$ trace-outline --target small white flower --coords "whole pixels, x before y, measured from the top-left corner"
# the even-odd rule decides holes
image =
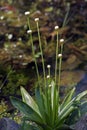
[[[58,30],[59,28],[59,26],[55,26],[55,30]]]
[[[39,20],[39,18],[35,18],[35,22],[38,22]]]
[[[47,65],[47,68],[51,68],[51,65]]]
[[[32,33],[32,30],[27,30],[28,35],[29,34]]]
[[[27,11],[26,10],[25,15],[29,15],[30,13],[31,12]]]
[[[52,87],[51,83],[49,86],[50,87]]]
[[[62,58],[62,54],[58,54],[59,59],[61,56]]]
[[[47,79],[50,78],[50,75],[47,75]]]
[[[60,39],[61,44],[63,41],[64,43],[64,39]]]
[[[4,16],[1,16],[0,19],[3,20],[4,18]]]
[[[22,58],[23,56],[24,55],[19,55],[19,58]]]
[[[20,41],[22,41],[22,38],[20,37],[17,39]]]
[[[11,38],[12,40],[13,34],[8,34],[8,39],[10,40]]]

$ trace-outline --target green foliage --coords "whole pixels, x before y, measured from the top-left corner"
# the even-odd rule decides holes
[[[18,94],[19,96],[20,93],[19,88],[22,84],[22,86],[26,86],[26,85],[28,82],[28,75],[27,77],[24,73],[20,72],[19,73],[14,70],[11,69],[13,68],[8,67],[6,70],[6,77],[2,83],[1,86],[1,91],[4,96]]]
[[[6,102],[2,100],[1,99],[0,106],[0,118],[7,117],[11,119],[12,119],[18,123],[21,123],[21,119],[22,117],[18,115],[18,110],[14,110],[14,112],[12,113],[10,113],[9,108]]]
[[[12,97],[11,96],[11,101],[14,106],[15,107],[23,113],[24,113],[25,121],[29,121],[32,122],[32,128],[37,127],[41,130],[45,130],[43,129],[50,130],[60,130],[60,128],[64,127],[66,121],[72,113],[73,112],[77,110],[78,111],[79,111],[78,104],[80,107],[81,103],[81,99],[87,94],[87,91],[85,91],[81,93],[74,97],[75,88],[73,88],[65,98],[62,103],[60,103],[59,98],[59,97],[54,81],[51,82],[51,87],[47,87],[44,91],[40,88],[36,88],[35,96],[35,100],[33,99],[23,87],[21,87],[22,101],[16,98]],[[30,128],[31,122],[30,125],[28,124]],[[33,127],[33,123],[34,121],[34,125]],[[77,114],[78,116],[78,113]]]
[[[17,98],[13,97],[10,98],[13,105],[15,107],[24,114],[23,123],[21,129],[22,130],[64,130],[70,128],[68,125],[68,118],[69,120],[71,115],[73,119],[71,120],[74,120],[74,114],[76,118],[77,117],[80,117],[79,113],[81,113],[81,109],[80,109],[82,106],[81,100],[86,94],[87,96],[87,90],[81,93],[74,97],[75,89],[74,87],[67,95],[61,103],[60,100],[60,83],[61,69],[62,59],[63,43],[64,39],[60,39],[60,45],[59,47],[58,28],[60,27],[56,26],[55,27],[57,39],[56,52],[55,75],[55,81],[51,80],[50,75],[50,65],[47,66],[49,75],[47,75],[47,79],[46,80],[46,75],[44,61],[43,55],[42,46],[39,29],[39,18],[36,18],[35,20],[37,27],[38,34],[39,46],[41,54],[42,67],[43,71],[43,81],[45,82],[40,83],[39,73],[38,68],[37,60],[35,56],[35,54],[32,37],[32,30],[29,30],[30,36],[31,34],[32,47],[33,55],[36,67],[36,69],[38,80],[38,86],[40,86],[35,89],[35,98],[33,99],[27,91],[22,87],[21,88],[22,101]],[[28,19],[29,29],[31,29],[30,26],[29,20]],[[85,103],[87,103],[83,101],[83,105]],[[76,116],[75,114],[76,110],[77,111]],[[57,75],[57,70],[58,72],[58,78]],[[27,13],[29,13],[28,11]]]
[[[2,100],[0,103],[0,118],[5,117],[9,117],[10,115],[11,114],[7,112],[8,108],[8,107],[4,101]]]

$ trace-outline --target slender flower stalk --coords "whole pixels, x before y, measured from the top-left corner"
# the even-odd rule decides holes
[[[30,26],[30,19],[31,18],[27,17],[27,21],[29,29],[30,30],[31,29]],[[28,11],[24,13],[26,14],[24,15],[29,16],[30,14],[30,12]]]
[[[58,54],[58,47],[59,47],[58,43],[59,45],[58,40],[58,32],[59,26],[55,26],[55,29],[57,33],[56,36],[57,34],[57,41],[56,50],[56,54],[55,67],[55,84],[57,84],[57,74],[58,62],[57,60],[58,56],[57,58]]]
[[[45,74],[46,76],[45,71],[45,67],[43,55],[42,47],[40,34],[39,25],[39,21],[38,23],[39,19],[40,18],[35,18],[35,20],[37,27],[38,34],[39,44],[40,49],[41,53],[42,65],[43,69],[43,73],[45,86],[46,88],[46,79]]]
[[[59,73],[58,78],[58,94],[59,92],[60,86],[61,82],[60,84],[61,71],[62,59],[62,54],[58,54],[59,62],[59,70],[58,75]]]
[[[26,32],[30,34],[30,38],[32,46],[32,52],[34,59],[36,71],[38,81],[39,87],[40,85],[40,77],[38,68],[37,61],[35,57],[34,45],[33,44],[32,31],[30,25],[30,20],[29,16],[30,12],[26,11],[28,12],[25,12],[25,15],[28,15],[27,19],[28,25],[29,30]]]
[[[70,7],[70,3],[67,3],[67,11],[65,15],[65,18],[64,18],[62,27],[65,27],[69,21],[68,17],[69,15]]]
[[[27,34],[28,32],[29,31],[31,30],[30,23],[30,16],[29,18],[30,13],[31,12],[27,11],[25,12],[25,16],[27,16],[27,20],[28,28]],[[29,41],[28,40],[28,45],[30,45]],[[31,35],[31,34],[30,33],[30,35]]]
[[[14,68],[11,68],[7,75],[5,79],[1,85],[0,88],[0,92],[3,87],[8,78],[13,71],[12,69]]]
[[[59,55],[58,53],[59,63],[59,71],[58,75],[59,73],[58,80],[58,93],[60,88],[61,82],[60,81],[61,73],[62,61],[62,57],[63,47],[64,39],[60,39],[61,46],[60,50],[61,48],[60,53]]]
[[[31,29],[30,25],[30,21],[29,17],[27,18],[29,30]]]
[[[61,48],[60,52],[61,50],[61,55],[63,51],[63,47],[64,39],[60,39]]]
[[[50,77],[50,71],[51,65],[47,65],[48,70],[48,74]]]
[[[30,38],[32,46],[32,52],[34,59],[36,70],[38,81],[39,87],[40,85],[40,77],[38,68],[37,61],[35,57],[35,53],[34,48],[32,35],[32,30],[29,30],[26,32],[30,34]]]

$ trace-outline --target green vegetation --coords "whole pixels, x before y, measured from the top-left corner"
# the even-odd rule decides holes
[[[26,86],[26,85],[28,82],[28,77],[25,73],[21,72],[17,72],[10,67],[9,66],[7,67],[5,73],[1,76],[5,76],[4,82],[3,80],[0,87],[1,89],[1,93],[2,91],[3,96],[12,95],[16,94],[17,95],[21,94],[20,93],[19,89],[20,85],[25,86]]]
[[[24,114],[24,121],[28,121],[32,122],[32,124],[30,122],[27,126],[29,128],[26,128],[26,124],[27,123],[23,124],[22,128],[23,130],[27,129],[26,130],[30,128],[33,129],[34,129],[36,126],[37,130],[45,130],[43,129],[52,130],[57,130],[64,129],[65,126],[69,127],[64,123],[66,122],[68,117],[75,111],[79,112],[79,108],[78,106],[82,105],[80,101],[81,101],[81,98],[87,94],[87,91],[84,92],[80,94],[75,97],[72,96],[74,96],[75,88],[73,88],[65,98],[63,102],[61,104],[59,98],[60,98],[57,91],[54,81],[52,81],[50,85],[50,88],[49,86],[43,91],[39,88],[36,89],[35,100],[36,98],[35,102],[33,99],[27,92],[23,87],[21,87],[22,99],[22,101],[16,98],[12,97],[11,96],[11,101],[14,106]],[[77,114],[78,117],[78,113]],[[34,122],[34,125],[33,123]]]
[[[87,103],[87,102],[83,101],[81,103],[81,99],[86,95],[87,95],[87,90],[81,93],[76,96],[74,95],[75,93],[75,88],[74,88],[71,90],[70,91],[64,99],[65,100],[61,101],[60,94],[60,81],[61,69],[62,59],[63,43],[59,42],[62,43],[59,45],[58,33],[58,29],[56,30],[57,38],[57,43],[56,50],[56,54],[55,77],[55,81],[51,78],[50,77],[50,65],[47,66],[48,70],[48,74],[47,77],[46,77],[44,61],[41,41],[39,29],[39,20],[38,17],[35,21],[37,26],[38,36],[40,44],[39,46],[41,53],[42,64],[43,72],[43,83],[40,84],[39,77],[38,80],[38,85],[36,89],[35,87],[35,96],[33,99],[30,95],[22,86],[21,89],[22,100],[19,99],[14,97],[11,97],[11,101],[14,107],[15,107],[19,110],[24,114],[22,128],[21,126],[21,130],[58,130],[62,129],[63,130],[67,128],[69,128],[71,127],[67,125],[70,123],[67,123],[71,115],[73,120],[74,120],[74,117],[79,117],[78,118],[82,115],[81,112],[80,107],[85,103]],[[36,60],[34,55],[33,55],[35,62],[36,66],[37,65],[37,58]],[[74,113],[74,116],[72,114],[77,111],[76,116]],[[36,67],[36,73],[38,68]],[[41,84],[43,84],[44,87],[41,86]],[[33,50],[34,53],[32,54],[35,54],[35,51]],[[57,70],[58,72],[58,78],[57,75]],[[62,41],[64,40],[59,40]],[[38,77],[38,74],[37,75]]]
[[[0,105],[0,118],[7,117],[11,119],[12,119],[18,123],[21,123],[21,116],[18,115],[18,110],[14,109],[16,110],[13,110],[12,114],[10,111],[12,110],[9,110],[9,107],[5,101],[1,100]]]
[[[5,117],[9,117],[10,115],[11,114],[7,112],[8,108],[8,107],[4,101],[2,100],[0,103],[0,118]]]

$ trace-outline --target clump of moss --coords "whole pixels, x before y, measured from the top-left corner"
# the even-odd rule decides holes
[[[2,100],[0,103],[0,118],[7,117],[11,116],[9,115],[11,114],[7,112],[8,108],[8,107],[5,102],[5,101]]]
[[[4,95],[8,95],[11,94],[9,95],[19,94],[19,89],[21,85],[24,86],[27,84],[28,78],[23,75],[22,73],[18,74],[15,72],[13,73],[15,74],[11,74],[8,78],[7,80],[7,84],[3,89],[3,90]]]
[[[19,90],[20,86],[26,86],[28,82],[29,79],[27,75],[21,72],[17,72],[11,68],[9,67],[8,67],[5,74],[2,76],[5,77],[0,86],[1,86],[1,95],[6,96],[11,95],[15,95],[13,94],[19,95],[20,94]]]
[[[0,118],[6,117],[11,119],[18,123],[21,123],[21,118],[22,118],[18,111],[19,110],[14,110],[14,112],[12,113],[9,112],[9,108],[7,104],[4,100],[1,100],[0,105]]]

